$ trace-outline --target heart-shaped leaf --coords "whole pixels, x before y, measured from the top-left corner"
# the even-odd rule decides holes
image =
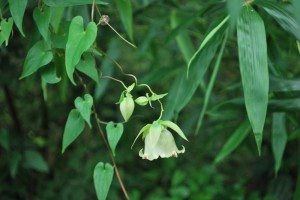
[[[52,84],[58,83],[61,79],[61,77],[57,77],[56,68],[54,65],[49,65],[41,69],[42,76],[41,76],[43,80],[47,83]]]
[[[118,123],[116,127],[113,122],[109,122],[106,127],[106,131],[109,144],[114,156],[115,156],[115,149],[123,133],[123,125],[122,123]]]
[[[37,25],[39,31],[45,40],[46,41],[48,42],[50,39],[50,35],[49,26],[51,18],[51,9],[48,7],[44,7],[44,9],[42,12],[39,8],[35,8],[34,12],[33,13],[33,17]]]
[[[70,113],[69,114],[66,124],[63,136],[62,151],[63,154],[65,150],[77,137],[78,137],[83,130],[84,128],[84,120],[77,109],[72,109]]]
[[[78,110],[83,118],[88,124],[91,129],[91,126],[90,119],[92,104],[93,106],[93,99],[91,95],[87,94],[85,94],[83,100],[81,97],[77,97],[74,102],[75,104],[75,106]]]
[[[12,29],[13,24],[13,20],[14,19],[10,18],[6,21],[7,20],[2,20],[0,26],[1,27],[0,30],[0,48],[2,44],[5,40],[5,46],[9,45],[8,44],[9,37]]]
[[[21,79],[30,75],[37,71],[37,70],[43,66],[48,65],[46,64],[50,63],[53,58],[53,54],[52,54],[50,45],[46,42],[44,41],[38,41],[29,51],[25,59],[24,67],[23,72],[20,78]]]
[[[113,167],[108,163],[104,164],[103,162],[99,162],[96,166],[94,170],[94,176],[93,174],[94,180],[94,184],[98,200],[105,200],[107,196],[112,180],[113,179],[114,171]]]
[[[74,81],[73,75],[75,68],[75,67],[79,62],[82,55],[85,51],[89,49],[94,42],[96,38],[97,32],[97,25],[93,22],[88,23],[86,30],[84,30],[83,25],[83,18],[80,16],[76,16],[78,17],[74,17],[70,25],[67,44],[66,45],[66,61],[65,59],[66,70],[69,78],[74,85],[76,85]]]
[[[99,76],[98,72],[96,68],[95,61],[92,55],[90,54],[85,54],[84,56],[84,60],[79,60],[81,61],[77,64],[76,69],[85,74],[95,81],[97,83],[99,83]]]
[[[28,0],[8,0],[9,4],[10,11],[16,25],[23,37],[25,37],[25,35],[23,31],[22,24],[24,15]]]

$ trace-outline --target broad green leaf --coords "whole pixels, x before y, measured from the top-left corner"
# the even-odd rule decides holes
[[[283,112],[279,112],[281,113],[273,113],[272,120],[272,148],[275,161],[275,174],[277,175],[281,165],[282,159],[287,141],[287,137],[286,120],[286,114]]]
[[[27,4],[27,0],[8,0],[9,4],[10,11],[16,25],[23,37],[25,37],[25,35],[23,31],[22,24],[25,11]]]
[[[237,20],[242,8],[244,1],[242,0],[229,0],[225,1],[227,2],[227,9],[230,16],[229,23],[231,31],[233,31],[236,25]]]
[[[63,7],[50,7],[51,13],[52,13],[50,21],[50,23],[53,28],[54,33],[58,33],[61,22],[64,14],[65,8]],[[63,2],[65,1],[60,1]]]
[[[106,131],[109,145],[111,149],[114,156],[115,156],[115,150],[118,143],[123,133],[123,124],[121,123],[119,123],[115,126],[113,122],[109,122],[106,127]]]
[[[74,109],[70,111],[66,124],[64,131],[63,137],[62,148],[62,153],[64,153],[65,149],[80,135],[84,128],[84,120],[81,115],[79,111],[76,109]]]
[[[32,46],[27,55],[25,59],[24,66],[24,68],[21,76],[20,79],[24,78],[32,74],[38,70],[40,68],[48,64],[52,61],[53,57],[53,54],[52,54],[50,45],[46,42],[44,41],[39,41],[34,45]]]
[[[202,106],[202,107],[197,124],[195,133],[197,134],[199,132],[202,122],[203,118],[207,108],[210,98],[211,94],[219,69],[222,57],[224,52],[225,46],[227,39],[227,32],[226,30],[226,34],[224,39],[219,53],[210,79],[207,89],[205,93],[204,102]]]
[[[114,172],[114,168],[108,163],[104,164],[103,162],[99,162],[96,166],[94,170],[94,174],[93,176],[94,180],[94,184],[98,200],[106,200],[107,195],[113,178]]]
[[[50,8],[45,6],[43,11],[42,12],[39,8],[35,8],[33,13],[33,17],[37,25],[38,29],[42,36],[45,40],[45,41],[49,42],[50,40],[50,33],[49,28],[51,17],[51,10]]]
[[[85,74],[92,79],[97,83],[99,83],[99,76],[98,71],[97,71],[95,62],[94,57],[90,54],[84,54],[84,58],[82,61],[82,58],[76,66],[76,69],[81,72]]]
[[[83,100],[82,97],[77,97],[74,102],[75,104],[75,106],[80,113],[82,117],[88,124],[91,129],[90,117],[91,113],[91,109],[93,105],[93,99],[91,95],[85,93],[84,98]]]
[[[181,137],[187,141],[188,141],[188,140],[181,129],[178,127],[178,125],[170,121],[161,121],[161,123],[162,125],[172,129],[173,130]]]
[[[132,39],[133,41],[133,37],[132,20],[132,9],[131,0],[114,0],[115,3],[119,12],[121,20],[128,35],[131,41]]]
[[[76,6],[80,5],[93,4],[93,0],[43,0],[43,2],[47,5],[51,7],[61,7]],[[103,5],[107,5],[107,3],[101,0],[95,0],[95,3],[98,4]]]
[[[244,92],[245,104],[249,120],[251,124],[254,134],[259,154],[261,154],[261,148],[263,129],[265,121],[267,109],[268,101],[269,81],[266,36],[264,24],[263,20],[261,18],[251,6],[244,6],[238,20],[237,27],[238,45],[240,68],[242,83]]]
[[[267,0],[256,0],[255,3],[257,5],[261,7],[277,21],[280,25],[283,28],[287,31],[294,35],[299,42],[300,40],[300,29],[299,25],[293,15],[286,9],[284,7],[282,4],[275,1]],[[299,12],[299,7],[297,10],[298,14]],[[296,1],[298,0],[294,0]]]
[[[235,150],[241,143],[245,138],[250,131],[251,127],[248,120],[245,120],[235,131],[230,137],[220,151],[214,161],[215,165],[223,160]]]
[[[0,27],[1,28],[0,33],[0,48],[2,44],[4,42],[5,42],[5,46],[9,45],[8,44],[8,42],[12,29],[13,24],[13,20],[14,19],[10,18],[6,21],[5,19],[1,20]]]
[[[95,23],[93,22],[88,23],[86,30],[84,30],[83,25],[83,18],[80,16],[76,16],[78,17],[74,17],[70,25],[67,44],[66,45],[66,58],[65,63],[68,76],[71,81],[74,85],[76,85],[74,79],[73,80],[73,75],[75,68],[75,67],[79,62],[82,54],[89,49],[94,42],[96,38],[97,32],[97,27]]]
[[[300,91],[300,79],[290,79],[292,80],[286,79],[275,77],[270,77],[270,91],[274,91],[279,92],[279,91],[283,92]]]
[[[36,170],[42,172],[48,172],[49,170],[48,165],[40,153],[36,151],[31,150],[27,150],[26,152],[25,150],[25,166]]]
[[[186,31],[183,31],[176,36],[176,41],[183,56],[183,57],[187,63],[191,59],[192,55],[193,57],[194,47],[190,38]],[[171,26],[173,29],[177,27],[183,20],[180,18],[176,12],[172,12],[171,15]]]
[[[300,14],[299,10],[300,6],[300,1],[298,0],[294,0],[292,1],[293,7],[293,13],[297,21],[298,25],[299,28],[300,26]],[[299,196],[300,198],[300,195]]]
[[[57,77],[56,67],[54,65],[51,65],[47,66],[41,69],[42,78],[46,83],[53,84],[58,83],[61,79],[61,77]]]
[[[189,63],[190,63],[189,75],[188,80],[186,76],[185,69],[179,71],[175,80],[168,95],[166,102],[167,102],[163,116],[164,119],[171,119],[175,115],[182,110],[184,106],[188,103],[202,80],[204,74],[206,73],[207,69],[216,53],[218,47],[222,41],[227,25],[224,21],[226,22],[228,18],[225,18],[222,22],[213,29],[214,31],[210,32],[207,37],[211,38],[203,41],[198,51],[194,55],[191,59]],[[214,32],[214,34],[211,33]]]

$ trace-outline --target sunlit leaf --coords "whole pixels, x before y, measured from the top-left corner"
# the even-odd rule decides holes
[[[80,16],[76,16],[78,17],[74,17],[70,25],[67,44],[66,45],[66,61],[65,61],[67,73],[69,78],[74,85],[75,85],[75,81],[74,80],[73,75],[75,68],[75,67],[79,62],[82,54],[90,48],[90,47],[94,42],[96,38],[97,32],[97,27],[95,23],[93,22],[88,23],[86,30],[84,30],[83,25],[83,18]]]
[[[96,166],[94,170],[94,174],[93,176],[94,180],[94,184],[98,200],[106,200],[107,195],[113,178],[114,172],[114,168],[108,163],[105,164],[101,162],[99,162]]]
[[[257,5],[264,8],[266,12],[272,16],[281,26],[283,28],[287,31],[294,35],[297,39],[299,42],[300,40],[300,29],[299,25],[294,17],[282,4],[275,1],[267,0],[256,0],[255,3]],[[297,9],[298,14],[299,13],[299,9]],[[294,0],[296,1],[298,0]]]
[[[53,57],[53,56],[50,45],[47,42],[43,41],[38,41],[37,43],[32,46],[27,55],[25,59],[24,66],[24,68],[21,76],[20,79],[24,78],[32,74],[38,70],[40,68],[48,64],[52,61]]]
[[[97,83],[99,83],[99,74],[96,68],[96,64],[94,58],[91,54],[88,54],[84,55],[83,61],[82,58],[76,66],[76,69],[81,72],[85,74],[92,79]]]
[[[62,153],[64,153],[65,149],[80,135],[84,128],[84,120],[81,115],[79,111],[76,109],[74,109],[70,111],[66,124],[64,131],[63,137],[62,148]]]
[[[123,124],[119,123],[115,126],[116,125],[112,122],[109,122],[106,126],[106,131],[109,145],[111,149],[114,156],[115,156],[115,150],[118,143],[123,133]]]
[[[0,25],[1,29],[0,34],[0,48],[3,42],[5,42],[5,46],[9,45],[8,44],[8,42],[12,29],[13,23],[13,19],[11,18],[7,19],[9,20],[2,19]]]
[[[50,39],[50,33],[49,28],[51,16],[51,9],[48,7],[44,7],[44,9],[42,12],[39,8],[35,8],[34,12],[33,13],[33,17],[37,25],[39,31],[45,40],[46,41],[48,42]]]
[[[49,6],[54,7],[59,7],[76,6],[81,5],[92,4],[93,2],[93,0],[43,0],[44,3]],[[103,5],[107,5],[107,3],[101,0],[95,0],[95,3],[98,4]]]
[[[171,119],[175,115],[182,110],[185,105],[189,102],[195,92],[208,68],[221,42],[227,27],[227,22],[228,18],[226,18],[212,30],[201,44],[200,48],[198,50],[191,59],[189,63],[190,64],[189,75],[188,80],[186,76],[185,69],[178,72],[177,76],[175,80],[167,97],[165,109],[163,116],[164,119]]]
[[[240,145],[250,131],[251,127],[248,120],[245,120],[235,131],[230,137],[220,151],[214,161],[214,163],[218,163],[225,159],[228,156]]]
[[[237,24],[238,46],[240,67],[241,77],[243,85],[245,104],[249,120],[251,124],[254,134],[259,154],[260,156],[261,152],[262,134],[266,116],[268,101],[269,81],[266,36],[264,24],[263,20],[261,18],[251,6],[245,6],[243,8]]]
[[[25,37],[25,35],[23,31],[22,24],[26,7],[27,5],[27,0],[8,0],[9,4],[10,11],[16,25],[23,37]]]
[[[286,114],[282,112],[280,113],[273,113],[272,124],[272,148],[275,161],[275,173],[277,174],[281,166],[283,156],[285,148],[287,141],[286,119]]]
[[[114,0],[115,3],[120,14],[120,17],[126,31],[131,41],[132,39],[133,41],[133,37],[132,20],[132,9],[131,0]]]
[[[93,99],[91,95],[85,93],[84,98],[83,100],[82,97],[77,97],[74,102],[75,106],[80,113],[82,117],[88,124],[91,129],[90,117],[91,113],[91,109],[93,105]]]

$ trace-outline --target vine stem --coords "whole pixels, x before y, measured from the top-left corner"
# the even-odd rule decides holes
[[[104,132],[101,127],[100,122],[101,121],[99,118],[98,114],[97,114],[95,105],[93,103],[93,110],[94,118],[95,118],[98,130],[98,131],[104,142],[106,147],[109,152],[109,155],[114,167],[115,172],[120,185],[126,199],[129,200],[129,196],[122,180],[121,176],[120,176],[118,168],[114,157],[111,149],[105,136]],[[89,92],[86,85],[80,75],[76,72],[75,71],[76,76],[80,79],[79,80],[83,87],[86,92],[89,93]]]

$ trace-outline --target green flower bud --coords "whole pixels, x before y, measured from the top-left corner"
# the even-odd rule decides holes
[[[120,106],[120,110],[123,117],[125,121],[128,121],[132,114],[134,110],[134,101],[132,97],[128,92],[122,101],[121,100]]]
[[[138,97],[135,101],[138,105],[143,106],[147,105],[148,103],[148,98],[144,96],[140,96],[142,97]]]

